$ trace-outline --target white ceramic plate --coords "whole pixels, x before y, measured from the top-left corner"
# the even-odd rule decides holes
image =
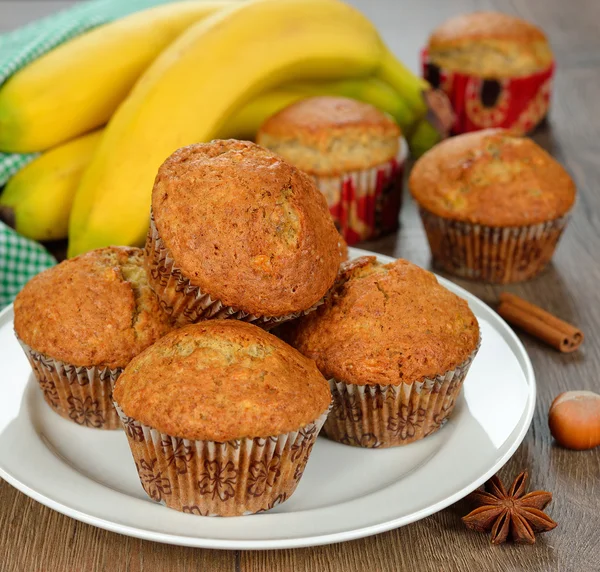
[[[173,544],[226,549],[274,549],[334,543],[379,533],[419,520],[459,500],[496,472],[511,456],[525,436],[532,418],[535,402],[535,381],[531,363],[521,343],[499,316],[477,298],[442,277],[439,282],[468,301],[482,328],[482,345],[465,382],[464,389],[450,420],[440,431],[419,442],[403,447],[384,450],[359,449],[318,438],[303,478],[292,498],[269,513],[235,518],[210,518],[183,514],[154,503],[145,494],[139,482],[124,433],[118,431],[106,432],[80,427],[60,417],[45,404],[23,352],[14,337],[12,306],[0,313],[0,476],[24,493],[47,506],[83,522],[123,534]],[[352,257],[367,253],[351,248]]]

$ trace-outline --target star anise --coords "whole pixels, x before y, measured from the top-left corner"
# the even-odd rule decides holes
[[[505,542],[510,532],[513,541],[517,543],[535,544],[535,533],[550,531],[558,524],[542,511],[552,499],[552,494],[545,491],[536,491],[525,494],[528,476],[527,471],[523,471],[514,481],[507,492],[498,476],[493,477],[485,483],[484,490],[475,490],[468,498],[480,506],[461,519],[467,527],[474,530],[484,532],[491,530],[491,544],[500,544]]]

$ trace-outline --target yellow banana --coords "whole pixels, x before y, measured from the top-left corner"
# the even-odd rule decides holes
[[[407,68],[386,48],[382,57],[380,68],[378,73],[380,78],[391,86],[398,94],[410,107],[418,117],[422,117],[427,111],[427,105],[422,93],[431,88],[430,84],[425,80],[415,75]]]
[[[369,103],[390,114],[403,129],[407,129],[419,118],[394,89],[377,77],[369,77],[367,78],[355,78],[333,81],[297,82],[286,84],[284,88],[302,93],[306,96],[317,95],[338,95],[348,97]]]
[[[14,74],[0,89],[0,150],[10,152],[25,152],[40,151],[57,145],[106,123],[141,74],[163,49],[191,24],[234,2],[224,1],[183,1],[147,9],[94,29],[61,45]]]
[[[217,133],[215,138],[224,139],[232,138],[246,140],[253,140],[259,128],[266,119],[281,110],[295,102],[308,96],[300,91],[288,90],[285,88],[280,88],[263,94],[253,99],[230,117]]]
[[[253,99],[232,115],[218,132],[216,137],[224,138],[253,139],[257,131],[266,119],[294,102],[306,97],[322,95],[332,95],[348,97],[369,103],[391,115],[405,132],[409,131],[417,118],[413,112],[392,88],[377,78],[366,78],[331,81],[293,82],[278,87]]]
[[[53,240],[67,237],[69,215],[74,195],[82,173],[89,163],[102,135],[101,129],[47,151],[27,165],[11,178],[0,196],[0,217],[11,224],[20,234],[35,240]]]
[[[233,111],[258,94],[286,81],[309,79],[338,79],[373,75],[385,49],[375,28],[361,13],[337,0],[255,0],[237,4],[189,28],[158,57],[143,75],[111,120],[92,163],[85,173],[76,195],[69,231],[69,256],[109,244],[138,244],[143,242],[147,229],[151,190],[156,171],[168,155],[181,146],[213,138]]]

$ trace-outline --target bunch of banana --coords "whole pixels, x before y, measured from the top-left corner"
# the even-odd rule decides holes
[[[140,12],[96,29],[66,43],[19,72],[0,88],[0,151],[37,151],[53,147],[109,122],[104,130],[49,150],[10,182],[1,201],[6,213],[13,214],[17,229],[33,238],[43,239],[64,237],[70,208],[69,256],[110,244],[142,244],[147,228],[151,189],[158,165],[178,147],[219,137],[252,138],[264,119],[298,99],[313,95],[342,95],[368,102],[391,114],[418,150],[428,147],[435,137],[424,118],[428,108],[422,94],[430,86],[406,69],[386,48],[374,27],[362,14],[339,0],[196,0],[174,3]],[[59,170],[59,164],[72,166],[60,183],[44,171]]]

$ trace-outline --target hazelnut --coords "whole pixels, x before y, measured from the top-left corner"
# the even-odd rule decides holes
[[[559,394],[550,406],[548,422],[550,430],[555,440],[564,447],[579,450],[590,449],[600,445],[600,395],[590,391],[570,391]]]

